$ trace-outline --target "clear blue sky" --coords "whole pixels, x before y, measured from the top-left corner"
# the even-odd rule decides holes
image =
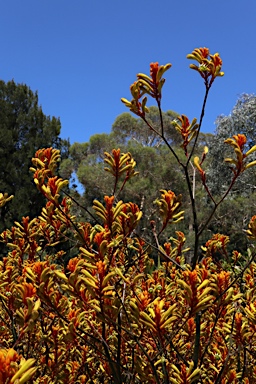
[[[170,62],[174,65],[166,74],[166,82],[163,94],[163,110],[171,109],[186,115],[190,118],[199,117],[204,88],[202,80],[198,74],[188,68],[190,62],[185,58],[194,48],[204,46],[209,47],[212,53],[219,52],[223,62],[224,77],[217,79],[211,91],[203,128],[204,132],[213,132],[215,118],[221,114],[229,114],[237,99],[238,95],[244,92],[255,93],[256,89],[256,0],[218,0],[212,1],[172,0],[40,0],[6,0],[1,2],[0,23],[0,42],[1,49],[0,78],[6,81],[13,79],[19,83],[25,83],[34,91],[38,91],[40,103],[45,114],[60,117],[62,125],[61,137],[70,139],[71,143],[88,141],[90,136],[95,133],[110,132],[112,123],[119,114],[127,110],[120,101],[121,97],[130,98],[129,86],[135,79],[138,72],[149,73],[149,62],[158,61],[161,65]]]

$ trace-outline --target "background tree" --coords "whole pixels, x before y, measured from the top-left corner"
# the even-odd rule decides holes
[[[0,191],[6,192],[10,195],[15,195],[14,199],[1,209],[0,220],[0,231],[13,225],[14,220],[19,220],[24,216],[29,216],[32,218],[39,214],[45,201],[42,195],[33,187],[33,182],[29,168],[31,165],[31,158],[39,148],[50,147],[61,149],[62,156],[67,157],[69,144],[67,140],[63,140],[59,137],[61,128],[61,124],[59,118],[46,116],[39,105],[37,93],[33,93],[27,85],[21,84],[17,84],[13,81],[6,82],[0,80]]]
[[[158,196],[159,184],[163,188],[179,191],[184,184],[184,177],[181,172],[176,166],[175,160],[156,134],[150,130],[144,122],[128,113],[123,113],[116,118],[110,134],[98,134],[91,137],[88,143],[76,143],[71,146],[69,158],[63,161],[61,167],[61,174],[65,178],[73,179],[73,187],[80,181],[80,188],[73,190],[73,195],[80,205],[75,211],[81,219],[92,220],[83,208],[91,207],[94,199],[100,199],[103,194],[111,195],[111,175],[105,172],[103,160],[104,152],[110,152],[114,148],[120,148],[122,152],[130,152],[136,160],[139,176],[135,178],[126,186],[125,191],[119,197],[126,201],[131,200],[136,202],[143,210],[144,215],[140,225],[150,231],[146,221],[157,219],[154,215],[156,207],[153,203]],[[199,156],[204,146],[209,146],[209,152],[205,165],[208,186],[214,195],[221,195],[231,180],[232,173],[226,163],[217,161],[229,156],[229,149],[223,140],[240,132],[245,134],[248,140],[247,145],[249,149],[255,143],[256,119],[256,97],[252,95],[241,95],[230,116],[221,116],[216,120],[217,128],[215,134],[205,133],[200,133],[197,143],[197,151]],[[252,167],[240,177],[231,193],[216,213],[209,228],[207,233],[225,232],[230,238],[230,248],[236,249],[241,252],[247,249],[247,239],[245,235],[241,236],[241,224],[245,229],[249,219],[255,212],[254,200],[256,180],[254,171]],[[172,124],[173,120],[177,118],[177,112],[169,111],[162,114],[169,142],[181,156],[180,137]],[[195,186],[198,198],[196,203],[200,208],[199,212],[211,212],[211,200],[206,197],[196,174],[191,166],[191,183],[196,182]],[[188,244],[193,231],[190,213],[188,196],[183,193],[183,207],[187,213],[184,221],[177,224],[177,228],[187,234]],[[156,107],[150,107],[149,118],[155,127],[160,127],[159,116]],[[147,233],[148,239],[153,233]],[[252,203],[247,202],[250,196]],[[206,241],[203,235],[202,242]]]
[[[185,179],[184,175],[176,165],[176,160],[162,141],[141,119],[135,118],[129,113],[123,113],[116,118],[110,134],[98,134],[91,136],[88,143],[75,143],[70,147],[69,158],[61,162],[61,177],[70,179],[73,186],[72,195],[80,206],[73,205],[74,213],[82,220],[93,222],[92,217],[87,213],[86,208],[92,213],[91,208],[95,198],[103,203],[102,196],[113,194],[113,179],[112,175],[104,171],[104,152],[111,152],[113,148],[120,148],[123,153],[130,152],[136,160],[136,170],[140,173],[125,185],[125,189],[119,193],[118,198],[124,201],[133,201],[142,209],[143,215],[139,225],[144,237],[152,243],[152,231],[148,223],[153,220],[157,222],[161,219],[157,216],[158,209],[154,201],[160,197],[159,189],[173,190],[175,192],[182,191],[182,203],[183,209],[187,208],[185,220],[175,225],[175,230],[181,230],[188,234],[188,243],[193,230],[189,196],[186,194]],[[181,147],[181,139],[172,122],[179,115],[172,111],[163,112],[163,120],[169,142],[175,149],[180,158],[184,158],[184,152]],[[150,107],[148,115],[153,125],[160,129],[159,113],[157,107]],[[209,145],[213,135],[201,133],[199,137],[196,154],[199,148],[200,154],[204,145]],[[191,183],[195,177],[198,181],[198,176],[191,166]],[[201,189],[201,182],[196,182],[196,187]],[[167,238],[169,234],[168,230],[164,233]],[[80,183],[80,187],[76,188],[78,182]],[[204,207],[207,209],[207,202]]]
[[[240,133],[245,135],[247,139],[246,146],[248,150],[256,144],[256,96],[252,94],[242,94],[238,99],[234,107],[228,116],[220,115],[216,121],[216,132],[209,146],[209,155],[210,159],[207,171],[207,178],[210,189],[213,194],[221,196],[230,182],[232,175],[228,165],[224,163],[224,157],[230,157],[231,149],[224,142],[227,138]],[[250,217],[255,214],[256,208],[255,200],[256,192],[256,178],[255,169],[250,168],[240,176],[227,199],[225,200],[214,217],[210,227],[213,233],[224,231],[230,238],[230,247],[245,252],[248,245],[248,241],[245,235],[241,236],[241,227],[245,228],[248,224]],[[251,153],[252,160],[256,159],[255,153]]]
[[[256,96],[251,94],[242,94],[237,101],[229,116],[222,115],[217,118],[216,123],[216,131],[213,139],[210,145],[210,154],[212,159],[208,171],[209,184],[214,194],[222,193],[225,189],[232,176],[226,164],[222,161],[217,161],[229,156],[230,151],[229,147],[224,142],[227,138],[237,134],[238,133],[244,134],[247,138],[246,146],[249,149],[256,144]],[[237,192],[246,196],[250,195],[256,188],[256,179],[255,170],[251,168],[241,176],[241,177],[237,182],[232,192],[233,195]],[[256,160],[256,155],[252,153],[252,158]]]
[[[158,135],[151,130],[149,128],[141,119],[133,117],[130,113],[123,113],[118,116],[112,126],[112,132],[115,137],[117,137],[117,141],[120,143],[127,143],[127,141],[132,140],[136,141],[144,146],[159,146],[162,142]],[[170,141],[170,144],[176,144],[180,141],[180,137],[172,124],[172,122],[179,114],[171,110],[166,111],[168,112],[163,113],[163,122],[166,132],[167,139]],[[159,131],[161,126],[158,110],[157,106],[151,106],[147,115],[148,121],[150,121],[157,131]]]
[[[122,198],[129,199],[135,199],[138,205],[144,204],[144,209],[148,204],[145,200],[145,191],[152,210],[152,200],[157,196],[151,196],[151,191],[155,191],[155,186],[160,185],[167,186],[172,179],[172,184],[178,172],[174,170],[171,177],[165,177],[168,172],[170,175],[171,163],[170,156],[155,133],[151,131],[145,123],[138,118],[134,118],[130,113],[123,113],[117,117],[114,123],[110,134],[97,134],[92,136],[88,143],[74,143],[70,148],[70,154],[68,159],[62,161],[61,168],[61,176],[72,180],[74,187],[78,180],[84,189],[78,188],[83,197],[79,200],[82,205],[90,207],[95,198],[101,198],[102,194],[111,194],[111,175],[104,173],[104,152],[110,152],[114,148],[120,148],[122,152],[131,152],[133,156],[136,156],[137,162],[139,168],[140,176],[126,187],[126,191]],[[177,145],[178,135],[171,122],[179,115],[171,110],[163,114],[163,120],[167,133],[168,139],[172,144]],[[158,109],[152,106],[148,115],[150,120],[160,129],[160,123]]]

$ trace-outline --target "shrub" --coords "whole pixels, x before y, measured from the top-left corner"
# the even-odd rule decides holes
[[[200,238],[221,203],[229,193],[237,178],[256,162],[247,162],[256,145],[245,153],[246,136],[239,134],[225,141],[234,149],[235,157],[226,159],[234,176],[223,196],[217,202],[209,189],[203,164],[208,151],[206,146],[201,157],[195,157],[192,165],[192,157],[202,123],[207,96],[216,77],[223,76],[219,54],[210,55],[207,48],[195,49],[187,58],[197,60],[199,66],[191,65],[203,78],[206,91],[200,119],[191,121],[184,115],[178,117],[174,126],[180,134],[186,161],[181,160],[165,137],[163,123],[161,130],[156,132],[166,144],[184,173],[190,198],[193,217],[194,247],[191,251],[186,246],[185,233],[178,231],[161,243],[165,229],[183,219],[181,191],[161,190],[156,205],[159,210],[159,222],[149,222],[156,244],[149,244],[138,231],[138,224],[143,213],[135,203],[119,201],[119,193],[136,175],[135,161],[130,153],[122,153],[117,149],[105,154],[106,170],[113,175],[113,196],[104,196],[104,203],[94,200],[94,225],[77,221],[71,212],[73,197],[63,195],[67,182],[54,174],[61,157],[59,151],[51,148],[38,150],[32,160],[35,185],[47,200],[40,216],[32,221],[27,217],[2,233],[2,240],[11,250],[0,262],[0,315],[1,347],[0,351],[1,383],[147,383],[251,383],[256,381],[256,336],[255,251],[252,246],[244,256],[234,250],[229,254],[226,247],[230,239],[224,234],[215,234],[201,249]],[[160,66],[154,62],[150,67],[150,76],[139,74],[138,79],[131,87],[132,101],[121,100],[154,131],[154,127],[147,122],[146,93],[155,99],[161,116],[161,90],[164,83],[163,74],[171,65]],[[198,222],[198,207],[189,172],[191,166],[198,170],[202,185],[213,206],[212,212],[202,223]],[[256,216],[253,216],[247,230],[248,238],[256,240]],[[157,266],[150,256],[154,251],[158,254]],[[8,202],[8,196],[1,195],[1,205]],[[188,263],[186,256],[189,252],[192,256]],[[225,262],[232,258],[231,266]]]

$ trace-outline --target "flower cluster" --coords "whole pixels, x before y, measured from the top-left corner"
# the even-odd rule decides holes
[[[115,201],[115,196],[105,196],[103,203],[94,200],[94,210],[102,224],[78,223],[69,213],[70,204],[62,203],[58,206],[52,202],[52,195],[47,195],[48,201],[40,217],[32,220],[26,218],[2,234],[2,239],[10,248],[10,252],[0,263],[0,330],[6,347],[0,351],[1,381],[25,383],[33,378],[34,382],[41,384],[57,381],[62,384],[79,382],[85,383],[92,379],[98,382],[106,382],[132,374],[136,382],[154,383],[169,379],[174,383],[215,382],[221,373],[224,378],[239,380],[240,372],[236,373],[237,358],[243,367],[244,379],[254,383],[256,379],[253,356],[256,352],[255,329],[256,300],[254,286],[256,271],[256,265],[253,261],[237,281],[234,272],[222,270],[220,263],[216,263],[216,256],[227,257],[227,236],[217,234],[205,244],[205,258],[193,269],[185,263],[183,255],[187,251],[185,234],[176,230],[176,235],[159,247],[163,260],[157,269],[152,269],[153,263],[148,245],[134,233],[143,215],[137,205],[131,202]],[[169,190],[161,190],[161,198],[157,201],[162,222],[161,233],[169,223],[175,223],[182,219],[181,198]],[[114,151],[113,156],[106,154],[106,162],[113,171],[120,169],[121,175],[134,169],[134,162],[129,154],[124,154]],[[53,254],[50,249],[57,244],[64,244],[73,238],[74,257],[66,264],[64,250]],[[200,330],[198,364],[195,363],[194,352],[198,335],[198,326]],[[248,236],[254,237],[254,217],[249,224]],[[226,357],[230,349],[239,352],[230,355],[228,362]],[[39,168],[35,170],[48,171],[39,163]],[[74,225],[67,226],[69,216]],[[15,351],[20,350],[26,359]],[[48,184],[49,180],[46,176],[44,183]]]
[[[204,80],[207,88],[210,88],[212,84],[216,77],[220,76],[224,76],[224,72],[221,71],[222,63],[219,53],[211,54],[208,48],[196,48],[192,53],[187,55],[187,58],[197,61],[199,65],[190,64],[190,68],[196,70]]]
[[[246,162],[247,157],[251,154],[256,151],[256,145],[249,149],[248,151],[244,152],[244,148],[247,141],[246,135],[242,134],[237,134],[239,135],[234,135],[233,138],[229,138],[225,140],[225,143],[233,147],[236,155],[236,159],[230,158],[226,158],[225,161],[229,164],[233,165],[236,167],[231,167],[232,170],[235,175],[238,175],[243,172],[247,169],[251,167],[256,165],[256,160],[253,161],[249,163]]]
[[[188,154],[187,147],[190,142],[195,136],[197,134],[198,128],[197,120],[198,119],[194,118],[191,123],[190,122],[186,115],[182,115],[177,117],[177,120],[174,120],[172,123],[176,129],[181,135],[183,140],[182,146],[185,152],[186,157]]]
[[[146,93],[156,100],[159,105],[162,95],[162,88],[165,82],[165,78],[162,78],[163,74],[171,67],[171,64],[161,65],[161,66],[157,63],[150,63],[150,78],[147,74],[139,73],[137,76],[138,80],[131,85],[130,89],[133,99],[129,101],[123,97],[121,100],[131,111],[140,117],[145,118],[145,113],[148,113],[148,108],[146,107],[147,99],[146,95],[140,102],[140,100]]]
[[[168,189],[160,189],[161,197],[155,201],[159,209],[157,220],[151,223],[156,245],[149,243],[140,229],[142,209],[132,201],[125,202],[118,199],[117,186],[121,183],[120,192],[128,180],[137,174],[135,170],[136,163],[130,153],[121,153],[120,148],[105,154],[106,171],[114,176],[113,195],[94,200],[90,222],[81,222],[71,213],[72,201],[62,196],[63,188],[68,182],[55,174],[60,158],[59,151],[49,148],[38,151],[32,160],[35,185],[48,200],[39,217],[32,219],[25,217],[0,235],[9,253],[0,259],[0,383],[21,384],[28,382],[37,384],[115,383],[175,384],[212,383],[256,383],[255,357],[256,353],[256,265],[254,248],[248,249],[247,260],[242,267],[239,263],[242,256],[238,251],[228,249],[229,236],[217,233],[202,246],[202,259],[194,264],[186,262],[185,255],[189,256],[185,233],[174,228],[184,218],[181,209],[181,196]],[[164,72],[170,68],[170,64],[163,66],[153,63],[150,67],[150,77],[139,73],[138,80],[131,88],[133,101],[122,100],[135,113],[144,119],[146,111],[146,99],[139,99],[147,93],[160,103]],[[211,55],[206,48],[199,48],[188,57],[199,61],[199,67],[193,66],[205,80],[208,87],[217,76],[222,76],[219,54]],[[246,139],[244,135],[236,135],[225,142],[235,149],[236,159],[225,159],[233,166],[234,178],[256,163],[246,163],[248,155],[256,150],[255,146],[245,152]],[[191,123],[183,114],[175,125],[183,139],[183,148],[187,156],[187,146],[199,129],[195,119]],[[201,159],[195,156],[194,163],[200,174],[202,183],[206,188],[206,174],[202,167],[208,150],[205,146]],[[256,239],[256,216],[252,216],[246,235],[252,240]],[[165,229],[173,224],[175,233],[167,241]],[[228,257],[235,262],[235,267],[225,268],[225,261]],[[6,195],[0,194],[0,207],[10,199]],[[190,191],[191,187],[187,166],[183,166]],[[196,236],[199,232],[196,215],[193,210]],[[195,249],[204,242],[195,237]],[[191,205],[195,211],[195,201],[191,191]],[[158,267],[154,262],[157,253]]]

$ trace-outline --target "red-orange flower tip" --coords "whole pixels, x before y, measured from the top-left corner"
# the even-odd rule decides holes
[[[224,72],[221,72],[222,61],[218,53],[211,55],[208,48],[196,48],[192,53],[187,55],[188,59],[196,60],[200,65],[190,64],[190,68],[198,71],[200,75],[205,81],[206,87],[210,87],[216,77],[224,75]]]

